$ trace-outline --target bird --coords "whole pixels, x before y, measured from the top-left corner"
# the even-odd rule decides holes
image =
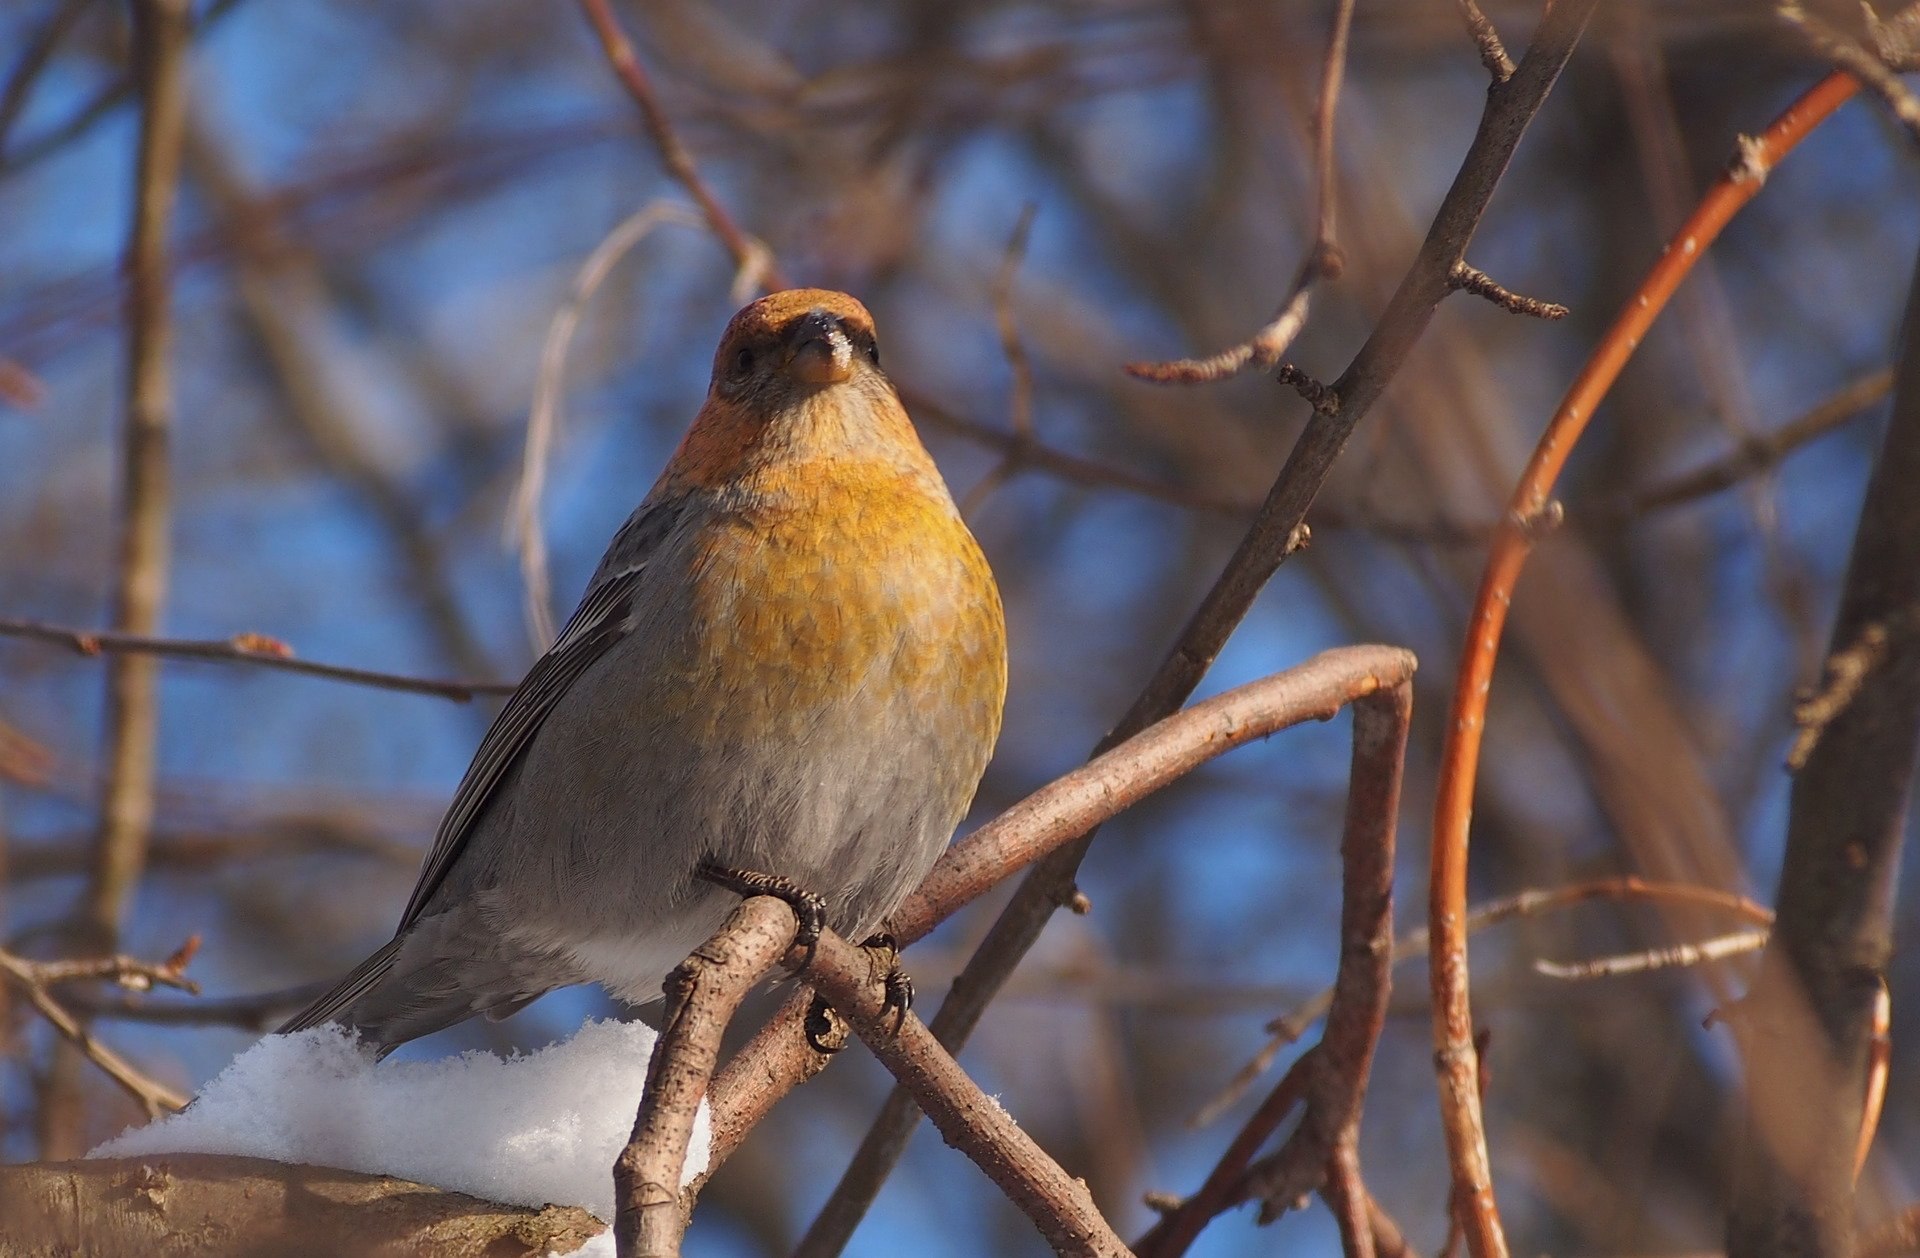
[[[668,974],[719,928],[740,893],[772,891],[854,941],[875,931],[932,867],[970,806],[1000,730],[1008,677],[1004,610],[993,574],[882,366],[871,314],[844,292],[797,288],[760,297],[733,316],[717,345],[707,397],[658,479],[614,536],[569,621],[492,721],[443,818],[392,939],[280,1030],[339,1023],[379,1054],[477,1015],[503,1019],[554,988],[592,982],[635,1006],[659,999]]]

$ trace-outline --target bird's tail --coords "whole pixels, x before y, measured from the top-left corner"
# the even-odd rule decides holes
[[[286,1034],[333,1022],[350,1021],[341,1015],[377,985],[392,969],[402,942],[401,937],[396,937],[367,958],[337,985],[278,1028],[278,1033]]]

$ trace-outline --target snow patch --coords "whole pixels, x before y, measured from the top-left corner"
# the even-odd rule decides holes
[[[232,1154],[395,1176],[502,1202],[537,1207],[548,1204],[580,1205],[606,1221],[614,1216],[612,1165],[630,1133],[656,1034],[638,1022],[593,1021],[566,1041],[508,1059],[478,1050],[440,1061],[375,1063],[350,1032],[333,1025],[263,1039],[245,1051],[203,1089],[189,1110],[127,1132],[92,1151],[89,1157],[119,1157],[166,1153]],[[696,1118],[682,1184],[705,1170],[710,1154],[710,1118],[704,1101]],[[597,1238],[612,1254],[610,1231]]]

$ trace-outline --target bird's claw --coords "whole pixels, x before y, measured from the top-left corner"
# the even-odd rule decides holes
[[[899,943],[891,933],[880,932],[868,938],[861,946],[871,953],[877,953],[876,961],[887,968],[884,979],[885,995],[881,1013],[892,1015],[892,1033],[897,1036],[903,1027],[905,1018],[911,1009],[915,993],[913,981],[898,964]]]
[[[810,1050],[823,1056],[830,1056],[838,1052],[846,1043],[848,1029],[844,1021],[823,996],[815,994],[803,1024],[803,1033]]]
[[[795,943],[806,952],[806,965],[811,963],[826,922],[826,904],[824,898],[784,876],[758,871],[734,869],[707,859],[696,868],[696,877],[746,898],[758,895],[770,896],[781,900],[794,911],[797,921]]]

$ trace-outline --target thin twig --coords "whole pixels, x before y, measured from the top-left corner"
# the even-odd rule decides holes
[[[1550,499],[1553,484],[1594,409],[1688,270],[1733,214],[1756,194],[1763,182],[1752,174],[1769,169],[1857,89],[1850,79],[1836,74],[1795,102],[1752,147],[1747,165],[1727,173],[1711,189],[1614,324],[1552,418],[1516,488],[1494,541],[1465,635],[1467,646],[1457,673],[1436,800],[1429,905],[1434,1058],[1455,1197],[1474,1258],[1505,1258],[1506,1244],[1495,1204],[1481,1111],[1468,982],[1466,915],[1468,824],[1496,652],[1517,578],[1533,540],[1519,522],[1535,518]],[[1547,23],[1573,7],[1560,0]]]
[[[1157,384],[1198,384],[1226,379],[1250,368],[1263,369],[1278,363],[1304,327],[1309,314],[1312,290],[1320,282],[1337,278],[1343,269],[1343,257],[1336,238],[1335,119],[1344,76],[1355,0],[1336,0],[1332,27],[1322,60],[1320,84],[1315,107],[1314,161],[1316,185],[1315,236],[1282,301],[1272,318],[1249,339],[1204,359],[1187,358],[1168,362],[1134,362],[1123,365],[1128,375]]]
[[[1457,0],[1470,37],[1475,45],[1483,65],[1496,86],[1505,83],[1513,74],[1515,67],[1491,21],[1486,17],[1476,0]]]
[[[111,1049],[98,1041],[80,1019],[54,998],[48,988],[52,982],[70,981],[82,975],[67,972],[75,967],[84,967],[94,963],[32,962],[0,948],[0,975],[18,990],[63,1039],[140,1102],[150,1117],[185,1108],[188,1097],[148,1076]],[[112,958],[114,962],[128,961],[127,973],[161,974],[167,967],[146,965],[123,958]],[[172,985],[189,985],[180,979]],[[110,971],[97,977],[111,977]]]
[[[1649,882],[1634,875],[1593,880],[1553,889],[1530,889],[1483,903],[1469,912],[1465,929],[1470,936],[1511,920],[1531,917],[1599,899],[1685,904],[1727,913],[1764,927],[1771,924],[1773,914],[1763,906],[1739,895],[1714,888],[1671,883]],[[1274,1037],[1188,1121],[1193,1128],[1209,1125],[1243,1096],[1286,1047],[1298,1041],[1330,1008],[1335,990],[1330,986],[1265,1026]],[[1423,925],[1396,939],[1391,960],[1397,965],[1428,955],[1430,934]]]
[[[750,289],[757,285],[779,290],[789,286],[769,249],[743,231],[708,186],[660,103],[651,80],[607,0],[580,0],[581,8],[600,41],[610,65],[639,110],[644,125],[670,175],[691,195],[710,229],[731,255],[737,269],[736,287]]]
[[[1456,289],[1477,295],[1512,313],[1552,321],[1563,319],[1571,312],[1567,306],[1516,293],[1501,285],[1485,272],[1462,261],[1455,264],[1450,276],[1451,283]]]
[[[540,514],[550,452],[558,433],[567,352],[589,302],[615,265],[657,227],[671,222],[701,229],[703,221],[681,206],[656,200],[623,220],[592,251],[575,276],[565,301],[552,319],[542,348],[525,439],[520,477],[513,493],[504,532],[508,543],[517,541],[523,584],[524,610],[531,645],[536,653],[544,653],[555,640],[547,550]]]
[[[1688,967],[1760,951],[1768,939],[1767,931],[1743,931],[1704,940],[1569,963],[1535,959],[1531,967],[1544,977],[1567,981],[1581,981],[1643,974],[1665,969]]]
[[[1086,1258],[1130,1258],[1130,1252],[1098,1210],[1085,1183],[1068,1175],[994,1100],[985,1095],[921,1021],[910,1013],[902,1017],[889,1003],[882,970],[868,951],[856,948],[828,930],[813,950],[794,948],[783,963],[807,981],[849,1021],[860,1038],[931,1119],[945,1141],[968,1156],[1032,1222],[1055,1253]]]
[[[1357,701],[1347,814],[1341,843],[1342,875],[1341,945],[1333,1006],[1322,1040],[1303,1055],[1231,1145],[1197,1194],[1166,1215],[1136,1247],[1143,1258],[1178,1258],[1213,1217],[1243,1200],[1260,1200],[1260,1223],[1269,1223],[1298,1199],[1339,1179],[1327,1201],[1340,1217],[1343,1237],[1363,1254],[1372,1254],[1371,1236],[1363,1221],[1355,1226],[1359,1200],[1357,1148],[1361,1105],[1390,993],[1394,833],[1411,708],[1411,684],[1407,682]],[[1292,1134],[1276,1153],[1251,1165],[1249,1161],[1292,1104],[1295,1087],[1307,1110]]]
[[[381,689],[438,696],[457,702],[466,702],[476,695],[505,695],[515,690],[515,683],[421,678],[297,659],[288,644],[267,635],[247,631],[225,639],[194,640],[157,637],[146,634],[83,630],[20,619],[0,618],[0,637],[14,637],[63,645],[82,655],[140,655],[245,664]]]

